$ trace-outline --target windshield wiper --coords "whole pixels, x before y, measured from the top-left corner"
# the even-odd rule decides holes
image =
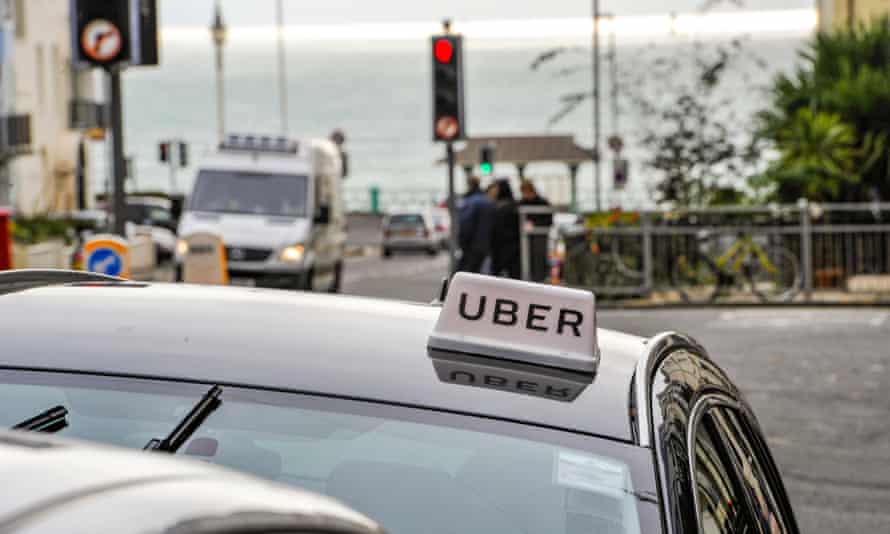
[[[175,454],[179,449],[198,429],[203,423],[219,406],[222,402],[219,398],[222,392],[222,388],[216,384],[205,394],[185,417],[181,420],[170,434],[162,440],[156,439],[150,440],[143,449],[165,452]]]
[[[17,430],[50,433],[55,433],[60,431],[68,426],[67,418],[68,412],[67,408],[60,406],[56,406],[41,413],[36,416],[21,422],[13,426],[11,430]]]

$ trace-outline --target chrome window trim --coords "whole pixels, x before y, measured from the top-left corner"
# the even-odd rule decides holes
[[[634,377],[635,383],[636,425],[637,444],[650,449],[654,443],[652,414],[651,416],[652,389],[655,372],[664,359],[677,350],[689,350],[706,359],[710,360],[706,351],[699,343],[689,336],[673,332],[665,332],[652,337],[646,341],[645,348],[638,362]]]

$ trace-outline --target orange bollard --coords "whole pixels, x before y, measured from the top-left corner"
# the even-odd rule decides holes
[[[12,269],[12,246],[11,223],[11,214],[8,210],[0,208],[0,271]]]

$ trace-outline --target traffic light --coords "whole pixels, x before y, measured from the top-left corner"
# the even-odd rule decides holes
[[[179,151],[180,167],[184,168],[188,166],[188,147],[187,143],[181,141],[179,144]]]
[[[495,158],[495,148],[490,145],[485,145],[480,148],[479,167],[479,172],[484,175],[489,175],[493,174]]]
[[[78,63],[86,63],[103,67],[107,67],[131,60],[131,31],[130,10],[131,0],[74,0],[74,15],[72,39],[73,62]]]
[[[161,142],[159,145],[159,158],[160,162],[164,163],[168,163],[170,160],[170,143],[166,142]]]
[[[464,93],[462,47],[462,37],[458,35],[445,34],[432,37],[433,87],[433,140],[451,142],[463,139],[467,128],[464,123]]]

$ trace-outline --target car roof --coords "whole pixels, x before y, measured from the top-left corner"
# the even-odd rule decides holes
[[[44,434],[0,431],[0,479],[16,481],[14,492],[7,492],[0,502],[0,526],[1,530],[90,532],[89,523],[98,521],[102,531],[122,532],[115,524],[126,523],[125,532],[163,531],[184,521],[242,515],[248,511],[256,521],[263,514],[270,514],[279,521],[286,516],[296,522],[291,526],[348,526],[351,531],[380,532],[376,523],[330,498],[272,483],[207,463],[187,460],[162,453],[147,453],[57,438]],[[151,504],[145,513],[139,512],[140,504]]]
[[[437,306],[340,296],[256,289],[158,284],[117,285],[69,285],[31,288],[0,296],[0,338],[4,339],[2,367],[74,371],[248,386],[362,399],[502,419],[596,435],[632,443],[633,437],[629,413],[630,393],[635,369],[645,350],[645,339],[606,330],[598,330],[601,358],[595,379],[572,403],[446,383],[439,380],[426,346],[441,309]]]

